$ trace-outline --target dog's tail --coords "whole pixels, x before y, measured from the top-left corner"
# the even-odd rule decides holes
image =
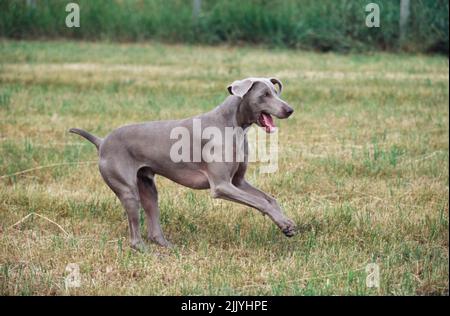
[[[77,134],[83,137],[95,145],[97,149],[98,150],[101,143],[102,143],[102,139],[96,136],[91,134],[88,132],[81,129],[76,128],[73,128],[69,129],[69,132]]]

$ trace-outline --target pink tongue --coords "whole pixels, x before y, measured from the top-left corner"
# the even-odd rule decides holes
[[[262,113],[261,116],[261,122],[263,126],[264,126],[267,133],[272,133],[274,130],[275,132],[275,125],[272,118],[269,114]]]

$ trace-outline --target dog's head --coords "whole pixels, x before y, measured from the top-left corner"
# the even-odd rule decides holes
[[[283,87],[281,81],[276,78],[247,78],[242,80],[234,81],[228,88],[229,93],[243,99],[243,103],[245,107],[244,112],[250,123],[255,123],[264,128],[267,133],[275,132],[275,125],[272,118],[272,115],[278,118],[283,119],[287,118],[295,111],[286,102],[280,99],[280,97]],[[275,85],[278,85],[278,91],[275,86]]]

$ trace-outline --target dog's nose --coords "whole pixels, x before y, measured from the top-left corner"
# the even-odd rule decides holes
[[[286,117],[288,117],[295,111],[291,108],[289,107],[285,109]]]

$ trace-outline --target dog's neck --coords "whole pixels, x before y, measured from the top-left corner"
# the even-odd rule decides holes
[[[225,101],[214,109],[211,113],[212,115],[222,117],[228,122],[233,124],[229,127],[240,127],[244,130],[247,130],[254,122],[251,118],[251,113],[249,110],[250,108],[247,103],[247,100],[236,96],[229,96]]]

